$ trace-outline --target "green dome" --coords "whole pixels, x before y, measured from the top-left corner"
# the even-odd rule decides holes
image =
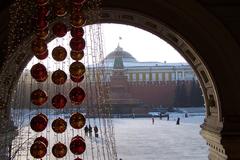
[[[129,53],[125,51],[119,46],[115,49],[115,50],[108,55],[106,56],[105,61],[115,62],[114,61],[115,57],[120,56],[122,57],[123,62],[137,62],[137,60]]]

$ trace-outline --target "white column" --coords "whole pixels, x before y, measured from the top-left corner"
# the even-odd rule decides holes
[[[185,80],[185,71],[182,71],[182,79]]]
[[[139,73],[139,81],[143,81],[143,74],[141,73]]]
[[[175,80],[178,81],[178,72],[176,70],[175,75]]]

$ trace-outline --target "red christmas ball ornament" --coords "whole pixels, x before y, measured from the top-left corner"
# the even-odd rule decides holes
[[[48,97],[45,91],[41,90],[42,89],[38,89],[34,91],[31,93],[31,102],[35,105],[40,106],[42,105],[47,101]]]
[[[75,114],[74,112],[71,116],[69,121],[71,126],[75,129],[81,129],[86,123],[86,118],[81,113],[77,112]]]
[[[66,97],[61,94],[58,94],[56,95],[52,98],[52,104],[55,108],[60,109],[64,108],[67,102],[67,99],[65,98]]]
[[[67,13],[66,7],[64,6],[58,6],[60,7],[56,7],[54,10],[54,11],[57,16],[62,17],[66,15]]]
[[[84,160],[78,157],[75,159],[73,160]]]
[[[76,87],[72,89],[69,94],[70,99],[73,104],[77,105],[81,104],[85,97],[86,96],[84,91],[83,89],[79,87]]]
[[[65,145],[60,142],[56,144],[55,144],[52,149],[52,151],[53,155],[57,158],[63,158],[67,153],[67,149],[66,145]]]
[[[67,13],[65,0],[55,0],[53,4],[54,8],[54,12],[57,16],[61,17],[66,15]]]
[[[69,69],[70,75],[75,78],[78,78],[82,77],[85,72],[85,66],[80,62],[74,62],[70,65]]]
[[[75,51],[73,49],[70,53],[70,55],[72,59],[77,61],[81,60],[84,56],[84,51],[83,50],[79,51]]]
[[[83,76],[79,78],[77,78],[70,76],[71,80],[76,83],[79,83],[83,81],[84,80],[84,76]]]
[[[60,118],[56,119],[55,119],[52,124],[52,128],[54,132],[58,133],[62,133],[65,132],[65,131],[67,127],[67,122],[64,120]]]
[[[38,6],[37,9],[37,16],[41,18],[45,18],[46,17],[50,14],[49,5],[45,5],[43,6]]]
[[[79,38],[83,37],[84,33],[84,31],[82,27],[76,28],[77,27],[72,27],[71,29],[71,33],[70,31],[72,37]]]
[[[76,12],[72,14],[70,20],[72,26],[78,28],[83,27],[86,23],[86,19],[85,15],[81,12]]]
[[[65,36],[67,32],[67,28],[65,24],[60,22],[59,22],[55,24],[54,23],[53,30],[53,34],[58,37],[64,37]]]
[[[45,137],[39,136],[41,137],[37,137],[34,141],[35,144],[37,141],[39,141],[45,144],[46,148],[48,145],[48,141]]]
[[[48,4],[48,0],[36,0],[36,4],[40,6],[42,6]]]
[[[81,13],[83,9],[82,10],[83,4],[79,4],[81,5],[72,5],[71,8],[71,13],[72,15],[75,14]]]
[[[37,30],[43,30],[47,28],[48,26],[48,22],[46,18],[44,17],[38,17],[36,20],[36,26]]]
[[[59,69],[55,71],[54,71],[52,75],[52,79],[53,83],[58,84],[56,85],[61,85],[65,83],[67,79],[67,76],[65,72]]]
[[[82,154],[85,150],[86,148],[86,144],[83,138],[79,136],[77,136],[73,138],[70,144],[70,149],[73,154],[78,155]]]
[[[66,58],[67,54],[67,52],[65,48],[61,46],[58,46],[54,48],[52,52],[52,56],[54,60],[58,61],[62,61]]]
[[[72,50],[77,51],[82,51],[85,47],[85,40],[82,38],[72,38],[70,41],[70,46]]]
[[[33,131],[34,130],[36,132],[42,132],[47,126],[48,120],[45,115],[44,115],[41,113],[37,115],[31,119],[30,125]]]
[[[71,0],[71,3],[75,5],[81,5],[87,1],[85,0]]]
[[[37,30],[36,33],[37,37],[40,39],[44,40],[48,37],[49,31],[47,27],[46,29],[42,30]]]
[[[44,65],[40,63],[36,63],[38,64],[33,65],[30,72],[31,72],[31,76],[38,82],[44,82],[48,77],[47,71]]]
[[[31,46],[33,53],[42,53],[46,51],[47,49],[47,44],[46,43],[43,39],[37,38],[36,39],[32,41],[32,48]]]
[[[35,57],[39,59],[39,60],[43,60],[47,58],[48,54],[48,50],[44,51],[46,52],[40,53],[34,53]]]
[[[34,158],[39,159],[44,157],[45,156],[47,152],[47,148],[45,144],[44,143],[40,141],[37,141],[33,143],[30,149],[30,153]]]

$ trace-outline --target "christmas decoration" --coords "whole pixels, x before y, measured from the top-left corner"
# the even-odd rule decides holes
[[[55,119],[52,124],[52,127],[53,131],[57,133],[61,133],[65,132],[65,131],[67,127],[67,122],[61,118],[57,118],[59,119]]]
[[[41,113],[37,115],[31,119],[30,125],[33,131],[34,130],[36,132],[42,132],[47,126],[48,120],[46,116]]]
[[[75,129],[82,129],[80,128],[84,127],[85,123],[86,123],[86,119],[85,118],[81,113],[77,112],[75,114],[74,112],[71,116],[69,122],[70,120],[70,125]]]

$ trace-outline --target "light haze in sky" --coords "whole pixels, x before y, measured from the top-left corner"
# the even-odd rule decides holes
[[[143,30],[132,26],[116,24],[102,24],[102,34],[104,45],[103,43],[105,53],[104,54],[105,56],[116,49],[118,45],[123,48],[124,51],[128,52],[139,61],[142,62],[152,61],[153,62],[164,62],[171,63],[186,62],[185,60],[173,47],[163,40],[149,32]],[[67,50],[69,54],[70,51],[69,42],[71,38],[70,32],[65,37],[61,38],[57,38],[48,43],[49,56],[50,57],[43,61],[44,64],[47,64],[48,59],[51,64],[51,68],[56,67],[55,62],[51,57],[51,53],[53,48],[59,45],[64,46]],[[29,69],[34,64],[39,61],[34,57],[29,63],[27,67]]]
[[[118,42],[123,49],[123,50],[128,52],[139,61],[155,61],[162,62],[166,61],[168,63],[182,62],[186,62],[185,60],[173,47],[163,40],[149,32],[132,26],[116,24],[108,23],[110,24],[102,24],[102,28],[105,47],[105,51],[106,55],[113,51],[117,46]]]

